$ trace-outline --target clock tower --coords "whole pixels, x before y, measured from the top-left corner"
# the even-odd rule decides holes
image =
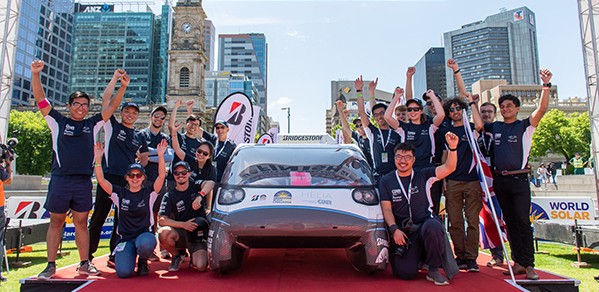
[[[178,0],[174,9],[172,31],[171,48],[168,52],[169,58],[169,69],[167,92],[167,104],[169,108],[173,107],[175,102],[180,99],[184,101],[190,100],[194,100],[194,112],[198,112],[204,113],[206,104],[205,95],[205,72],[207,59],[203,43],[203,26],[206,15],[201,5],[201,0]]]

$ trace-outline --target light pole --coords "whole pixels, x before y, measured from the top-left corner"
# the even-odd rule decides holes
[[[280,109],[283,110],[287,110],[287,114],[288,128],[288,135],[290,132],[290,107],[284,107]]]

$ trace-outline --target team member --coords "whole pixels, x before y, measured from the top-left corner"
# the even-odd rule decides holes
[[[104,178],[101,162],[104,150],[100,142],[96,143],[95,150],[95,168],[98,185],[108,194],[118,210],[119,226],[113,231],[118,237],[118,244],[114,251],[116,275],[121,278],[127,278],[133,276],[137,256],[137,273],[141,276],[147,275],[149,271],[147,262],[156,247],[156,239],[153,233],[154,219],[152,208],[157,197],[164,184],[166,174],[164,154],[168,146],[167,140],[162,140],[157,146],[156,150],[158,157],[158,175],[152,187],[148,188],[144,186],[144,181],[147,177],[143,166],[137,162],[129,165],[125,177],[127,184],[125,188],[112,184]]]
[[[11,168],[12,154],[9,153],[7,157],[0,158],[0,282],[4,282],[8,279],[2,275],[2,270],[4,255],[4,243],[6,228],[6,215],[4,211],[5,207],[5,201],[4,186],[12,183],[13,174]]]
[[[416,151],[412,144],[402,143],[396,146],[394,150],[394,158],[396,170],[384,176],[381,180],[379,190],[384,219],[388,227],[392,253],[390,259],[393,275],[402,279],[414,279],[418,273],[418,265],[420,261],[428,265],[428,272],[427,279],[438,285],[449,285],[448,279],[439,272],[446,254],[446,235],[442,222],[432,213],[430,195],[430,187],[434,181],[442,179],[455,170],[457,159],[457,149],[459,138],[454,134],[448,131],[446,138],[450,151],[445,164],[437,167],[429,167],[418,170],[412,169],[416,159]]]
[[[159,223],[161,227],[158,231],[160,244],[172,255],[171,263],[169,267],[169,271],[177,271],[188,248],[191,255],[191,265],[200,271],[205,271],[207,264],[207,260],[206,241],[208,229],[208,223],[206,219],[206,206],[204,197],[214,188],[214,182],[198,180],[190,183],[191,169],[188,163],[184,161],[176,162],[173,168],[173,172],[176,182],[176,187],[167,191],[162,201],[159,213]]]
[[[189,99],[186,103],[186,110],[188,115],[186,119],[185,129],[185,133],[178,133],[177,137],[181,149],[191,156],[195,155],[196,150],[201,141],[198,137],[202,138],[200,131],[202,123],[198,116],[193,114],[192,110],[194,101]],[[171,164],[167,178],[167,188],[170,189],[175,186],[175,179],[172,173],[173,169],[172,168],[178,161],[182,161],[175,155]],[[169,120],[169,126],[175,123],[177,110],[182,104],[182,100],[178,100],[175,104],[173,111]]]
[[[44,208],[50,213],[50,225],[46,236],[48,263],[46,267],[37,277],[41,279],[50,279],[55,275],[56,269],[55,261],[62,234],[62,228],[66,218],[66,213],[71,209],[75,228],[75,238],[81,261],[77,269],[79,274],[98,275],[98,271],[89,260],[89,236],[87,228],[88,214],[92,207],[92,185],[91,178],[93,170],[93,149],[96,135],[105,122],[110,118],[120,103],[130,80],[124,70],[116,70],[104,93],[102,103],[102,112],[85,120],[90,104],[90,99],[87,94],[77,91],[71,94],[67,106],[70,113],[69,119],[51,107],[46,98],[41,84],[40,73],[44,67],[44,61],[36,60],[31,63],[33,94],[37,104],[47,123],[52,133],[53,157],[51,176]],[[116,83],[120,79],[121,85],[115,97],[111,99],[112,93]]]
[[[460,139],[457,148],[457,154],[460,158],[457,163],[456,170],[447,177],[445,194],[446,200],[446,208],[450,223],[449,232],[451,236],[458,266],[471,272],[478,272],[479,268],[476,262],[478,255],[479,227],[479,214],[482,208],[481,189],[478,173],[473,160],[473,153],[469,143],[463,120],[463,112],[470,106],[474,123],[470,123],[470,127],[479,131],[483,128],[483,124],[478,111],[478,107],[472,95],[468,95],[468,105],[460,98],[445,100],[444,109],[446,114],[452,121],[453,125],[441,130],[455,133]],[[468,227],[464,230],[464,216]],[[446,149],[444,156],[449,153]]]
[[[370,142],[370,146],[373,164],[373,174],[377,187],[381,177],[389,172],[393,171],[394,167],[392,159],[394,147],[400,142],[400,137],[397,133],[390,129],[389,124],[385,121],[384,116],[387,106],[381,103],[375,104],[372,108],[372,112],[375,120],[379,128],[371,124],[364,108],[364,102],[362,92],[364,84],[361,76],[354,81],[354,85],[358,94],[358,110],[364,131]],[[378,82],[378,77],[376,80],[369,83],[369,91],[371,102],[374,103],[376,86]]]
[[[520,109],[520,101],[517,97],[510,95],[505,95],[499,98],[499,105],[504,121],[485,124],[485,131],[493,133],[494,141],[495,172],[493,186],[503,212],[508,231],[509,240],[515,264],[513,271],[517,274],[526,274],[526,278],[534,280],[540,278],[534,269],[534,255],[532,229],[529,214],[531,203],[527,164],[534,131],[545,113],[548,107],[552,73],[544,68],[540,73],[543,84],[539,106],[528,119],[520,120],[516,117]]]
[[[233,142],[228,139],[227,135],[229,131],[228,122],[221,120],[219,120],[214,123],[214,128],[216,135],[209,133],[203,129],[201,127],[199,131],[203,139],[210,141],[214,145],[214,149],[215,153],[213,159],[217,171],[216,184],[220,183],[223,174],[229,159],[235,149],[237,145]]]
[[[352,122],[354,125],[356,130],[352,132],[352,138],[356,141],[358,146],[362,151],[368,163],[371,167],[373,166],[371,150],[370,146],[370,142],[365,132],[360,118],[355,118]]]
[[[121,122],[119,123],[113,115],[104,125],[106,146],[103,161],[103,170],[105,178],[112,184],[122,187],[125,187],[127,183],[125,176],[129,165],[135,163],[138,157],[141,164],[145,166],[148,161],[148,149],[146,141],[139,131],[135,130],[134,126],[139,114],[139,108],[137,104],[132,102],[125,102],[121,108]],[[93,260],[93,254],[97,250],[103,225],[112,207],[112,202],[109,195],[101,188],[97,188],[94,211],[90,220],[89,227],[90,240],[89,245],[89,258]],[[116,247],[117,235],[113,232],[110,239],[110,248],[111,254],[108,259],[107,266],[114,268],[114,257],[112,253]],[[113,224],[113,231],[117,228],[118,224],[118,210],[115,210],[115,214]]]

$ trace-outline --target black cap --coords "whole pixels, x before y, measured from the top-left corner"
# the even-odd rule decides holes
[[[122,112],[125,108],[130,107],[134,107],[139,113],[139,107],[136,103],[132,102],[125,102],[121,108],[121,110]]]
[[[152,116],[155,112],[160,111],[164,113],[166,117],[167,113],[167,109],[163,106],[159,106],[155,108],[154,108],[151,113]]]
[[[412,103],[416,103],[418,106],[422,108],[423,106],[421,101],[417,99],[411,99],[406,102],[406,106],[407,106]]]
[[[133,170],[137,170],[141,172],[145,175],[145,168],[139,163],[132,163],[134,164],[130,164],[127,169],[127,174],[131,173]]]
[[[191,171],[191,168],[189,164],[185,161],[180,161],[178,162],[174,165],[173,169],[174,171],[177,167],[181,166],[184,167],[187,171]]]
[[[218,120],[214,123],[214,127],[215,126],[219,124],[224,125],[222,126],[228,127],[228,125],[226,121],[222,120]]]

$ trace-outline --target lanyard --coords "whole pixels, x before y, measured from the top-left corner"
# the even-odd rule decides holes
[[[383,152],[386,151],[386,148],[389,143],[391,134],[391,129],[388,130],[388,136],[385,143],[383,145],[383,136],[382,132],[380,128],[378,128],[379,133],[381,138],[381,144],[383,148]]]
[[[491,140],[489,140],[489,141],[488,145],[487,142],[485,138],[487,137],[487,136],[486,132],[481,132],[483,133],[482,135],[482,139],[483,145],[486,151],[487,155],[489,154],[491,144]],[[490,137],[488,138],[490,139]]]
[[[400,187],[404,195],[407,199],[409,210],[409,214],[411,219],[412,217],[411,204],[411,189],[414,174],[413,170],[410,177],[410,182],[408,186],[408,191],[407,193],[400,178],[397,171],[396,172],[396,177]]]
[[[221,149],[215,154],[214,159],[215,159],[220,156],[221,152],[222,153],[226,146],[227,141],[225,141]],[[216,148],[218,149],[219,144],[220,146],[220,141],[217,140]]]

